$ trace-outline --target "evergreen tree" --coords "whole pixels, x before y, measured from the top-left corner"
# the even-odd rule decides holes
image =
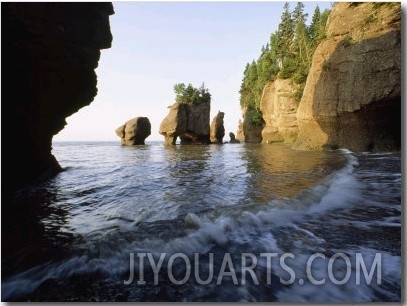
[[[320,10],[318,5],[317,5],[314,11],[314,14],[313,14],[311,23],[309,27],[309,35],[312,41],[315,41],[318,36],[319,30],[320,30],[321,16]]]
[[[184,83],[179,83],[175,85],[174,86],[174,91],[176,95],[175,101],[181,104],[197,104],[206,102],[210,102],[211,96],[207,88],[206,89],[204,83],[202,83],[201,87],[198,89],[192,86],[193,85],[189,83],[187,87]]]
[[[316,37],[315,39],[319,42],[323,39],[326,38],[326,26],[328,17],[330,13],[330,10],[326,9],[322,12],[320,19],[319,25]]]
[[[325,9],[322,14],[318,6],[315,9],[310,27],[306,26],[307,15],[304,11],[304,5],[299,1],[291,14],[289,3],[285,3],[278,30],[271,34],[269,44],[262,46],[259,58],[251,63],[246,65],[240,91],[240,100],[241,106],[246,107],[246,111],[245,123],[249,123],[253,125],[259,125],[263,124],[261,113],[259,109],[260,102],[264,86],[270,81],[274,80],[277,76],[280,78],[291,78],[293,83],[298,85],[298,91],[295,95],[298,100],[301,98],[311,63],[313,54],[320,41],[325,38],[325,28],[327,19],[330,11]]]
[[[290,47],[293,40],[294,34],[294,25],[292,17],[290,10],[289,12],[290,7],[288,2],[285,2],[283,9],[284,9],[278,29],[274,37],[270,40],[271,46],[275,51],[276,57],[280,70],[283,66],[283,64],[285,59],[289,53]]]
[[[292,19],[295,27],[300,23],[305,24],[308,14],[306,13],[304,13],[304,6],[302,2],[298,2],[292,14]]]
[[[295,62],[300,66],[307,66],[310,62],[310,53],[311,45],[306,24],[305,25],[307,15],[304,11],[304,6],[302,2],[298,2],[298,3],[294,10],[293,15],[293,19],[295,27],[295,35],[294,40],[292,46],[292,52],[294,56]]]
[[[270,81],[274,79],[278,72],[278,67],[276,64],[275,57],[273,57],[273,54],[269,48],[268,44],[267,43],[265,50],[265,51],[260,57],[257,64],[258,68],[258,77],[260,84],[261,87],[264,87],[265,84]]]

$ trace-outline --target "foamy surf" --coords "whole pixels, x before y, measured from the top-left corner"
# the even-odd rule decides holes
[[[303,184],[302,176],[309,176],[303,189],[295,188],[285,195],[274,197],[266,188],[273,188],[278,183],[277,189],[283,191],[284,178],[293,179],[291,173],[271,167],[258,167],[259,161],[274,152],[259,154],[254,150],[240,146],[224,152],[226,147],[212,151],[208,146],[202,162],[201,149],[178,149],[170,152],[162,151],[163,156],[169,153],[176,161],[162,167],[165,157],[152,157],[153,168],[158,170],[153,176],[152,191],[146,183],[139,189],[132,187],[130,183],[116,184],[106,176],[102,179],[112,187],[106,194],[96,176],[105,174],[103,169],[95,167],[95,181],[83,182],[90,188],[85,192],[72,181],[68,181],[68,194],[57,195],[69,203],[54,202],[68,211],[59,232],[69,231],[75,233],[68,247],[63,249],[63,255],[3,278],[2,295],[5,300],[35,300],[54,299],[69,300],[80,291],[80,300],[167,301],[289,301],[294,302],[343,301],[396,301],[400,299],[400,257],[397,234],[400,230],[400,202],[395,198],[391,200],[384,190],[391,190],[392,194],[400,194],[400,178],[397,174],[397,157],[390,155],[372,156],[387,159],[388,163],[394,163],[396,169],[366,167],[372,162],[369,154],[357,155],[344,149],[334,158],[346,158],[346,163],[332,171],[319,171],[327,167],[318,155],[309,155],[315,160],[309,165],[293,164],[301,170],[298,182]],[[350,284],[355,281],[357,252],[364,258],[368,270],[375,255],[381,253],[382,285],[362,283],[356,287]],[[335,254],[346,254],[351,266],[349,284],[338,285],[332,282],[327,271],[329,260]],[[258,262],[252,274],[260,283],[255,283],[248,274],[249,281],[243,285],[242,280],[244,273],[242,254],[251,253]],[[182,192],[203,190],[200,185],[195,186],[193,182],[206,182],[205,192],[215,191],[200,202],[189,203]],[[214,271],[213,281],[202,287],[193,277],[197,253],[200,257],[197,265],[205,277],[212,267]],[[222,154],[232,154],[236,164],[224,165],[228,170],[210,166],[207,174],[204,165],[210,165],[212,153],[214,159],[223,158]],[[327,279],[323,285],[315,285],[307,277],[305,267],[311,255],[324,253],[325,259],[317,258],[312,263],[312,272],[315,279]],[[185,257],[192,265],[191,278],[181,286],[173,283],[167,273],[169,266],[179,280],[186,273]],[[188,168],[178,169],[184,153],[189,159],[188,167],[193,166],[195,160],[199,164],[200,176],[188,177]],[[220,275],[226,254],[230,255],[237,280]],[[124,168],[106,168],[108,175],[130,177],[135,166],[131,163]],[[164,253],[158,285],[153,285],[154,274],[147,253],[157,264]],[[288,280],[290,276],[279,261],[285,253],[294,255],[285,259],[295,278],[291,284],[282,284],[280,279]],[[334,274],[340,280],[345,261],[339,257],[334,267]],[[72,179],[75,168],[70,168],[61,175],[61,181]],[[140,268],[145,270],[146,285],[138,285]],[[134,282],[124,283],[133,269],[135,273]],[[151,199],[150,206],[130,199]],[[143,159],[142,169],[147,169],[149,158],[147,154]],[[266,254],[276,254],[268,268]],[[46,218],[41,221],[52,229],[52,219]],[[175,254],[184,254],[185,258],[178,258],[172,262],[170,258]],[[134,150],[126,150],[125,154],[141,154]],[[59,294],[64,287],[69,288],[60,299]],[[136,177],[131,181],[141,185],[141,179]],[[145,254],[143,265],[137,254]],[[236,185],[240,192],[227,190]],[[310,174],[316,184],[308,184]],[[167,180],[165,171],[170,171],[171,177]],[[280,158],[288,154],[298,154],[284,151]],[[221,191],[229,201],[226,206]],[[154,152],[158,154],[163,150],[155,147]],[[163,179],[162,190],[156,188]],[[380,239],[383,234],[393,239]],[[129,264],[133,253],[134,265]],[[75,198],[69,199],[69,194],[76,194]],[[281,182],[275,179],[282,175]],[[193,195],[196,202],[200,197]],[[266,146],[267,151],[274,146]],[[75,284],[72,288],[65,284]],[[265,202],[266,195],[271,198]]]

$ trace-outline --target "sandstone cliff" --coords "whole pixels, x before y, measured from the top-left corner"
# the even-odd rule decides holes
[[[247,143],[261,143],[262,141],[262,134],[263,126],[257,126],[246,123],[247,124],[243,124],[244,141]]]
[[[237,136],[240,141],[243,141],[247,143],[261,143],[262,141],[262,131],[264,126],[263,118],[261,124],[253,124],[250,118],[252,114],[253,110],[248,109],[247,107],[243,107],[242,110],[243,120],[242,124],[240,121],[239,124]],[[243,133],[243,136],[239,135]]]
[[[210,127],[209,123],[210,117],[210,102],[206,103],[190,104],[182,104],[175,102],[170,108],[169,114],[166,117],[161,123],[159,131],[165,138],[165,144],[175,144],[178,137],[181,139],[181,144],[200,143],[210,143]]]
[[[260,104],[260,109],[263,115],[263,119],[265,122],[265,126],[262,131],[262,143],[281,142],[293,143],[296,140],[298,132],[298,127],[296,113],[297,113],[298,103],[294,96],[295,89],[290,80],[277,79],[277,80],[269,83],[264,89]]]
[[[259,130],[244,121],[239,127],[239,131],[243,130],[246,142],[261,141],[265,143],[282,141],[292,143],[296,149],[316,150],[343,147],[356,151],[375,150],[399,150],[401,142],[401,51],[400,32],[401,14],[400,3],[374,3],[336,3],[330,15],[327,24],[327,36],[316,49],[301,101],[298,105],[294,97],[295,89],[290,80],[277,79],[265,86],[261,100],[260,107],[265,125],[260,135]],[[248,111],[243,108],[244,118]]]
[[[243,122],[239,120],[238,129],[237,128],[236,139],[239,140],[240,142],[244,142],[245,140],[245,138],[243,130]]]
[[[2,3],[2,86],[2,106],[3,114],[9,124],[3,131],[3,153],[7,163],[3,164],[5,173],[14,175],[7,175],[7,191],[30,182],[40,177],[49,177],[61,169],[51,152],[52,139],[66,124],[65,119],[93,100],[97,92],[97,78],[94,70],[97,66],[100,55],[100,49],[110,48],[112,39],[109,23],[109,15],[114,14],[112,3]],[[15,163],[10,162],[16,156],[22,155],[26,156]]]
[[[337,3],[329,17],[327,27],[327,37],[317,48],[314,54],[312,65],[297,113],[299,129],[298,139],[295,145],[296,148],[313,150],[325,147],[345,147],[356,151],[373,150],[396,150],[400,148],[401,114],[401,53],[400,32],[401,14],[400,3]]]
[[[145,145],[145,140],[151,133],[151,123],[147,117],[137,117],[128,121],[123,125],[116,129],[117,136],[121,138],[122,145]]]

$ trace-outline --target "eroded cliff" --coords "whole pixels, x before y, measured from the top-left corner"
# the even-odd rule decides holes
[[[283,80],[278,78],[264,86],[260,107],[264,123],[264,127],[260,136],[258,130],[252,129],[245,119],[243,126],[244,136],[251,141],[294,143],[296,149],[315,150],[344,147],[355,151],[371,150],[375,151],[400,150],[401,140],[401,12],[400,3],[393,2],[389,3],[351,3],[336,3],[328,18],[327,24],[326,37],[318,46],[314,53],[311,66],[300,103],[295,98],[297,90],[290,79]],[[247,109],[243,108],[243,117],[247,119]]]
[[[290,79],[278,79],[265,86],[260,104],[260,109],[262,112],[265,125],[262,131],[262,143],[283,142],[292,143],[296,140],[298,132],[298,126],[296,114],[297,113],[298,103],[295,98],[294,94],[296,90]]]
[[[108,17],[114,13],[112,3],[2,3],[2,112],[8,123],[2,130],[3,156],[8,163],[3,163],[8,191],[39,178],[52,176],[61,169],[55,158],[51,153],[52,137],[65,127],[65,118],[92,102],[97,93],[97,78],[94,70],[98,65],[100,50],[111,46],[112,38]],[[24,155],[16,162],[12,163],[13,157]]]
[[[237,132],[236,135],[236,139],[240,141],[241,142],[245,142],[245,137],[243,129],[243,123],[240,119],[238,126]]]
[[[317,47],[297,114],[299,130],[298,139],[295,145],[296,148],[312,150],[327,147],[343,147],[358,151],[373,150],[396,150],[400,148],[401,114],[401,49],[400,34],[401,12],[400,3],[337,3],[329,16],[327,27],[327,38]]]

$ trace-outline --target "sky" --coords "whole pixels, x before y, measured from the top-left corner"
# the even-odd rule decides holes
[[[52,139],[59,141],[95,141],[120,140],[115,133],[115,129],[134,117],[144,116],[149,118],[152,128],[151,134],[146,141],[164,140],[163,136],[158,133],[160,123],[168,113],[168,107],[175,102],[174,85],[178,83],[192,84],[197,88],[204,82],[212,96],[210,121],[219,110],[224,112],[225,140],[229,139],[228,132],[236,132],[239,120],[242,116],[239,101],[239,91],[246,64],[258,58],[262,46],[268,43],[271,33],[275,32],[280,22],[284,2],[113,2],[115,14],[110,17],[110,25],[113,36],[112,48],[101,51],[101,58],[96,72],[98,77],[98,93],[93,102],[68,118],[66,127]],[[317,4],[321,10],[331,7],[331,2],[304,2],[309,21]],[[290,2],[291,10],[298,2]]]

